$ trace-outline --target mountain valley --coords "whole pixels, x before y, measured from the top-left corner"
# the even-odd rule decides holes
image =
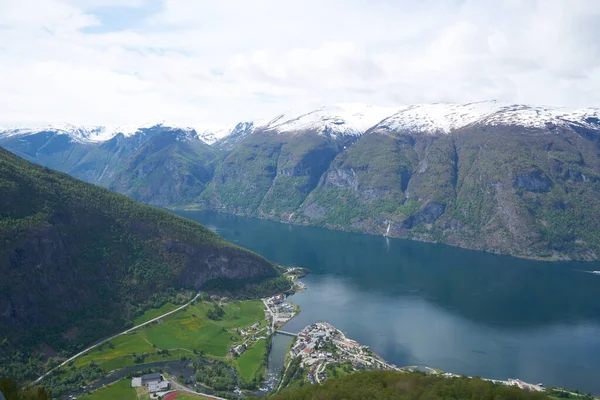
[[[120,132],[116,129],[71,127],[0,131],[0,145],[24,158],[127,195],[142,202],[166,208],[207,209],[286,222],[450,244],[456,246],[522,257],[549,259],[597,260],[600,254],[600,198],[600,111],[596,109],[566,110],[487,101],[467,104],[420,104],[392,110],[367,106],[326,107],[305,113],[287,113],[266,122],[243,122],[232,128],[216,132],[158,124]]]

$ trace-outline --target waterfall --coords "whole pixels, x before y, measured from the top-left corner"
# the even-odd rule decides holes
[[[388,221],[388,226],[386,232],[384,236],[386,236],[386,238],[389,234],[390,229],[391,225],[390,221],[389,223]]]

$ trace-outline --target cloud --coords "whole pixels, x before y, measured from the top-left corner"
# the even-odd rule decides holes
[[[4,0],[0,7],[0,126],[41,124],[61,121],[95,124],[125,124],[163,119],[187,125],[234,123],[239,120],[268,118],[283,110],[293,108],[309,109],[323,104],[356,102],[395,106],[410,103],[445,101],[465,102],[495,98],[507,101],[577,107],[600,105],[600,24],[600,4],[594,0],[502,0],[491,2],[468,0],[385,1],[345,0],[289,2],[273,0],[243,1],[117,0]]]

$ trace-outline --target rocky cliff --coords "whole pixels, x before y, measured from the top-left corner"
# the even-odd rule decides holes
[[[507,105],[492,101],[466,104],[426,104],[407,106],[387,117],[383,110],[365,107],[359,109],[323,108],[306,113],[281,115],[265,123],[241,123],[209,147],[189,130],[158,126],[139,130],[134,134],[96,143],[78,139],[82,134],[52,135],[47,131],[0,136],[0,144],[31,159],[105,186],[145,202],[166,207],[204,208],[281,221],[428,241],[524,257],[588,260],[598,259],[600,252],[600,206],[597,194],[600,190],[600,113],[598,109],[568,110],[521,105]]]

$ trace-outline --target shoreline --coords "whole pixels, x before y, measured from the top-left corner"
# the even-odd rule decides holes
[[[376,360],[387,368],[380,369],[392,369],[402,373],[415,372],[420,369],[424,369],[426,374],[450,378],[463,377],[474,378],[471,376],[452,373],[436,368],[423,365],[411,365],[400,367],[389,363],[380,355],[370,350],[369,345],[364,345],[347,337],[342,331],[325,321],[319,321],[303,328],[290,343],[287,347],[284,362],[284,367],[278,382],[272,390],[278,391],[289,366],[294,359],[301,356],[297,351],[294,355],[294,348],[296,348],[298,336],[304,335],[312,327],[316,325],[336,332],[342,340],[351,343],[355,343],[355,347],[369,349],[370,357]],[[480,377],[482,380],[507,386],[515,386],[525,390],[545,392],[547,388],[540,384],[534,384],[528,383],[517,378],[508,378],[505,380]],[[298,311],[284,323],[279,327],[282,327],[299,313],[300,309],[296,304],[291,303]],[[550,387],[548,389],[552,389],[568,393],[577,394],[564,388]],[[322,373],[326,367],[316,369],[317,373]],[[323,383],[319,380],[314,382],[309,379],[312,384],[317,383]],[[302,285],[302,290],[307,290],[306,285]],[[277,330],[273,330],[272,335],[278,334]],[[284,292],[285,299],[286,301],[288,297]],[[295,284],[297,278],[293,280]],[[294,291],[289,295],[294,295]],[[324,365],[328,364],[325,361]]]
[[[568,262],[591,263],[599,262],[600,258],[572,258],[565,255],[554,255],[545,257],[532,255],[522,255],[510,254],[506,252],[487,250],[473,246],[461,246],[445,242],[441,242],[414,237],[404,236],[386,235],[380,232],[375,233],[361,230],[350,230],[339,227],[302,223],[258,216],[251,216],[244,214],[232,212],[225,210],[220,210],[203,207],[181,206],[183,207],[165,207],[165,209],[174,213],[178,211],[187,212],[212,212],[225,215],[269,221],[279,223],[285,225],[299,226],[315,228],[320,228],[334,231],[352,233],[374,236],[382,236],[385,238],[390,238],[414,242],[448,246],[454,248],[494,255],[534,261],[553,263]]]

